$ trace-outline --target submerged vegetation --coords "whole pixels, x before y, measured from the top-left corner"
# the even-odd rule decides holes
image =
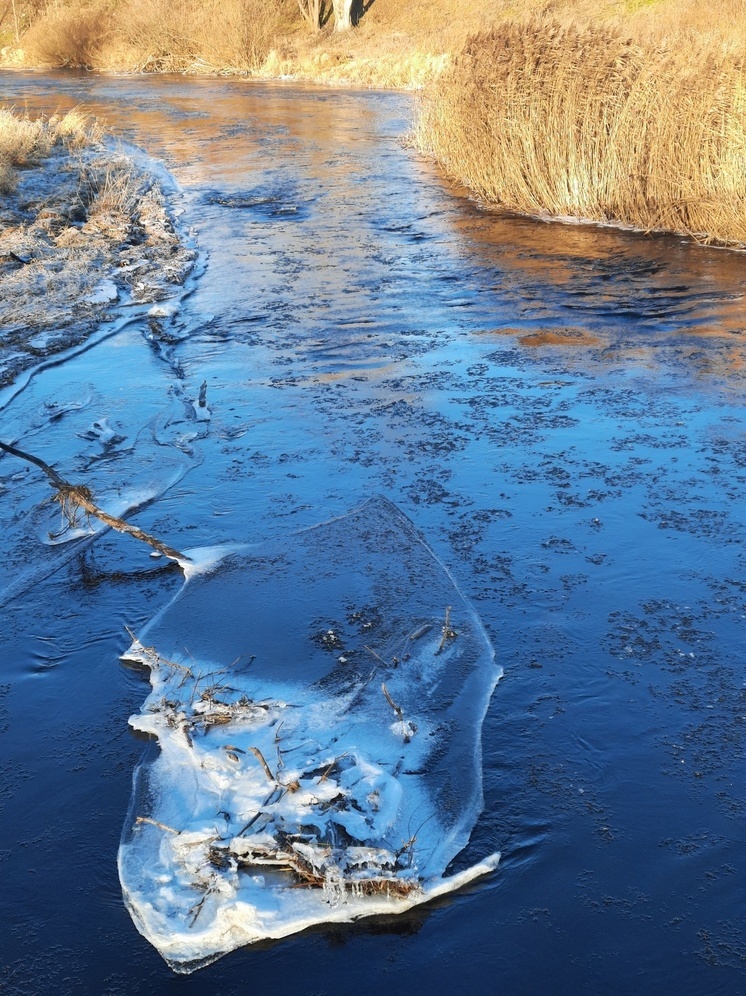
[[[209,73],[292,78],[346,85],[426,87],[415,143],[482,199],[514,211],[685,233],[707,242],[740,247],[746,243],[746,0],[723,0],[715,9],[692,0],[497,0],[489,5],[469,0],[455,6],[440,0],[369,0],[56,0],[18,0],[1,15],[0,34],[5,65],[74,66],[108,71]]]

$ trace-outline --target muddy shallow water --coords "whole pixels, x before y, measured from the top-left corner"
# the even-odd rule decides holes
[[[393,501],[421,531],[480,615],[505,670],[483,727],[484,806],[462,863],[502,850],[499,870],[458,895],[396,918],[325,929],[240,951],[189,978],[176,978],[135,929],[122,905],[115,860],[135,766],[146,748],[126,727],[148,686],[118,661],[130,638],[180,586],[180,575],[125,538],[110,535],[52,547],[42,540],[57,521],[42,501],[49,491],[39,475],[7,458],[0,460],[0,515],[4,537],[2,673],[0,677],[2,981],[10,993],[238,992],[271,986],[289,993],[425,991],[733,993],[746,989],[743,829],[746,812],[746,681],[744,677],[746,424],[744,397],[746,259],[677,239],[497,217],[469,201],[399,141],[414,113],[408,97],[199,80],[5,74],[0,96],[34,112],[84,103],[117,134],[163,162],[182,186],[172,203],[198,244],[205,267],[173,317],[139,318],[0,398],[2,435],[110,494],[139,495],[146,504],[134,521],[178,547],[275,539],[355,507],[373,493]],[[193,404],[204,380],[212,419],[198,422]],[[103,418],[121,441],[103,440],[90,426]]]

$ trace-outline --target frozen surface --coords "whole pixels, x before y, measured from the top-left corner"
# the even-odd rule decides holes
[[[129,720],[134,729],[157,738],[161,750],[136,773],[133,804],[120,848],[119,867],[125,899],[137,926],[177,971],[189,971],[235,948],[265,938],[282,937],[314,924],[398,912],[455,888],[496,866],[498,855],[447,878],[443,874],[465,845],[482,806],[481,726],[493,688],[501,673],[478,617],[464,601],[447,572],[405,516],[386,499],[374,498],[352,513],[289,537],[287,542],[230,552],[213,570],[193,575],[176,598],[134,643],[124,659],[148,666],[153,687],[140,713]]]
[[[68,73],[7,75],[7,98],[33,113],[81,104],[169,164],[184,185],[185,225],[193,227],[207,268],[173,318],[134,313],[125,327],[106,326],[81,349],[39,357],[43,368],[0,393],[2,438],[37,454],[73,481],[87,480],[103,504],[122,491],[162,493],[131,520],[192,557],[191,572],[209,567],[208,547],[281,536],[357,506],[365,495],[383,492],[416,523],[476,609],[510,678],[494,695],[482,728],[484,805],[457,868],[500,849],[500,871],[442,902],[248,947],[191,976],[176,975],[132,925],[114,860],[143,742],[126,725],[147,694],[143,672],[118,665],[129,627],[149,645],[145,624],[184,584],[178,570],[128,538],[107,531],[54,545],[40,539],[61,526],[42,473],[9,457],[0,458],[0,516],[3,534],[0,840],[0,987],[11,996],[75,992],[127,996],[245,996],[246,990],[351,993],[475,991],[598,993],[652,991],[680,996],[744,991],[743,825],[746,812],[746,688],[744,684],[746,425],[744,400],[746,257],[666,239],[498,216],[464,200],[396,139],[409,124],[407,96],[176,77],[120,78]],[[257,649],[261,584],[246,598],[256,636],[235,653]],[[197,423],[195,407],[205,380],[211,420]],[[124,443],[89,438],[104,421]],[[176,484],[166,457],[185,467]]]

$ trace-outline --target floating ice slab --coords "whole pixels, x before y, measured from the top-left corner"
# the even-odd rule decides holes
[[[176,971],[189,972],[238,947],[266,938],[279,938],[315,924],[400,912],[458,887],[496,866],[497,854],[448,878],[444,871],[466,845],[482,805],[481,725],[500,670],[478,617],[460,595],[448,573],[406,517],[385,499],[375,498],[348,515],[296,534],[283,543],[229,551],[218,563],[190,577],[177,597],[133,644],[124,659],[149,668],[152,691],[130,725],[157,739],[160,751],[137,770],[132,804],[118,856],[123,895],[136,925]]]

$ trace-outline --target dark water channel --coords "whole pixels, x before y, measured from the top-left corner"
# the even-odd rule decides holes
[[[371,494],[383,494],[412,518],[477,609],[505,668],[482,730],[485,804],[464,861],[503,851],[498,872],[455,896],[398,918],[320,930],[235,953],[192,977],[175,977],[135,929],[121,902],[115,855],[142,746],[126,725],[148,691],[143,679],[118,663],[129,638],[180,586],[180,574],[154,563],[138,545],[107,533],[67,556],[37,540],[38,504],[47,489],[34,473],[0,460],[4,587],[24,577],[2,609],[0,843],[1,988],[10,993],[375,993],[379,992],[746,993],[745,533],[746,425],[744,401],[746,259],[676,239],[496,217],[472,204],[399,141],[414,113],[409,97],[222,82],[13,74],[1,77],[0,97],[34,111],[85,104],[119,135],[164,162],[183,188],[173,202],[199,245],[206,271],[154,342],[144,317],[87,351],[41,373],[1,411],[2,432],[55,462],[125,486],[131,476],[152,500],[135,518],[138,524],[180,547],[276,538],[351,509]],[[103,453],[84,434],[102,417],[126,440]],[[201,381],[206,381],[212,421],[189,421]]]

